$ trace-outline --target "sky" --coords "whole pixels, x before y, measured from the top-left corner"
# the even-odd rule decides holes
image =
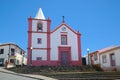
[[[81,38],[82,56],[86,55],[87,54],[86,49],[89,48],[91,53],[92,52],[101,49],[111,46],[120,46],[120,0],[0,0],[0,31],[0,43],[3,43],[12,42],[18,45],[27,52],[27,44],[28,38],[27,34],[28,28],[28,19],[31,15],[34,19],[39,8],[42,8],[44,14],[47,19],[49,16],[52,21],[51,26],[51,30],[52,30],[62,22],[62,16],[65,16],[65,23],[69,25],[73,30],[78,31],[82,34]]]

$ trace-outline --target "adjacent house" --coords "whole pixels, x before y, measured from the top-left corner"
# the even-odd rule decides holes
[[[50,26],[51,22],[50,18],[46,19],[43,13],[41,8],[40,8],[35,18],[31,18],[33,17],[28,18],[28,65],[35,66],[47,65],[51,66],[66,65],[82,65],[81,50],[81,34],[78,30],[78,32],[74,31],[71,27],[66,24],[63,16],[63,20],[61,24],[57,26],[54,30],[50,30]]]
[[[0,66],[5,66],[6,62],[7,62],[9,66],[22,65],[24,64],[25,66],[27,63],[27,58],[25,58],[25,51],[16,44],[12,43],[6,43],[4,44],[0,44]]]
[[[120,54],[120,46],[111,46],[113,47],[109,47],[104,49],[98,50],[89,54],[89,59],[90,65],[96,65],[100,66],[103,70],[115,70],[120,71],[120,60],[119,62]]]

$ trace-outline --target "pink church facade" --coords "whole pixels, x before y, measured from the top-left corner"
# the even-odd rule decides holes
[[[63,65],[67,66],[74,65],[80,66],[82,65],[81,50],[81,34],[78,30],[78,32],[75,31],[63,21],[62,23],[53,30],[50,30],[50,27],[51,21],[48,17],[48,19],[45,19],[44,15],[41,9],[42,8],[40,8],[35,18],[28,18],[28,65],[37,66],[41,66],[45,65],[52,66],[58,66]]]

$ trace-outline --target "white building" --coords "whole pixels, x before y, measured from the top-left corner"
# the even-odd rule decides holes
[[[0,44],[0,64],[1,66],[5,66],[6,61],[10,64],[8,65],[12,65],[12,66],[25,64],[26,66],[27,62],[27,58],[24,57],[25,53],[25,51],[17,45],[13,43],[6,43],[4,44]]]
[[[44,15],[41,9],[42,8],[40,8],[35,18],[30,17],[28,20],[28,65],[38,66],[45,65],[82,65],[81,50],[81,43],[80,39],[81,35],[79,31],[77,32],[72,29],[71,28],[71,27],[67,25],[64,21],[64,18],[61,24],[57,26],[54,30],[50,30],[50,27],[51,21],[48,17],[48,19],[45,19]]]
[[[101,50],[98,50],[89,54],[90,62],[89,60],[90,64],[91,65],[96,65],[100,66],[103,70],[115,70],[120,71],[120,60],[119,62],[120,54],[120,46],[111,46],[113,47],[109,47]]]

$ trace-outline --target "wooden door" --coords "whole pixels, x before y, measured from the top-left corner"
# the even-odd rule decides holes
[[[111,66],[116,66],[115,61],[115,54],[113,53],[114,54],[110,54],[110,56]]]
[[[68,52],[66,51],[62,52],[61,53],[61,65],[68,65],[69,64],[68,61]]]

